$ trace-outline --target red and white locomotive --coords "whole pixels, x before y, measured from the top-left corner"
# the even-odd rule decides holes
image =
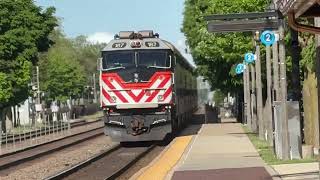
[[[159,38],[159,34],[154,34],[153,31],[141,31],[136,33],[132,31],[125,31],[118,34],[102,51],[102,56],[100,64],[100,91],[101,107],[103,108],[105,116],[105,134],[110,136],[112,140],[120,142],[139,141],[161,140],[168,134],[176,131],[184,125],[191,116],[192,112],[197,106],[197,88],[196,77],[194,74],[194,69],[172,44]]]

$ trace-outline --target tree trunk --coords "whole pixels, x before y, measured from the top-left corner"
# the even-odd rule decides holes
[[[0,122],[2,123],[0,123],[2,127],[1,128],[3,133],[6,133],[12,129],[12,123],[11,119],[12,113],[10,116],[11,111],[7,111],[11,109],[10,107],[5,107],[0,110]]]
[[[2,132],[6,132],[5,131],[4,127],[5,128],[4,124],[5,120],[4,116],[5,118],[4,113],[4,109],[2,108],[0,108],[0,137],[2,137]]]
[[[243,112],[243,92],[238,92],[237,95],[236,99],[237,107],[237,121],[241,123],[244,123]]]
[[[13,128],[13,120],[11,107],[7,107],[6,109],[5,107],[5,123],[6,133],[10,132]]]

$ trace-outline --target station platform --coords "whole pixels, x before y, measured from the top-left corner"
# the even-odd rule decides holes
[[[147,167],[143,169],[130,179],[148,180],[152,179],[157,180],[169,179],[176,180],[265,180],[278,179],[276,173],[272,168],[268,167],[260,157],[258,153],[243,130],[240,123],[236,123],[235,119],[222,119],[221,122],[208,124],[194,124],[185,129],[179,137],[175,138],[165,150]]]
[[[203,124],[191,142],[174,169],[168,174],[168,179],[177,180],[189,180],[193,179],[202,180],[206,179],[211,180],[215,179],[220,180],[271,180],[274,173],[264,162],[260,157],[258,153],[243,130],[240,124],[231,119],[222,119],[220,124]]]

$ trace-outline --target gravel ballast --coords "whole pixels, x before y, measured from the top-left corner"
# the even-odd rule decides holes
[[[25,164],[15,167],[15,169],[12,173],[4,175],[5,174],[1,174],[0,177],[1,180],[5,180],[38,179],[42,179],[65,169],[71,166],[87,159],[109,148],[113,145],[110,138],[106,136],[101,136],[86,142],[84,142],[79,144],[57,152],[30,162],[27,164]]]

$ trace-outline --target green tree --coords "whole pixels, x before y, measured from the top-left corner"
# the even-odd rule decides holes
[[[214,92],[214,94],[213,99],[216,105],[216,106],[220,106],[223,105],[224,99],[226,97],[224,93],[222,91],[218,90]]]
[[[240,88],[242,81],[241,76],[236,76],[233,67],[234,65],[243,61],[245,53],[253,49],[252,38],[252,33],[215,33],[215,34],[207,32],[207,23],[204,17],[213,14],[217,14],[238,13],[264,11],[265,8],[269,1],[261,0],[251,1],[253,0],[185,0],[185,7],[182,31],[185,35],[187,39],[187,43],[190,47],[194,60],[198,67],[198,71],[209,80],[214,89],[219,89],[226,92],[235,92],[242,89]]]
[[[30,81],[32,64],[37,63],[38,57],[37,59],[38,52],[46,51],[49,47],[51,43],[48,37],[49,34],[56,25],[56,19],[53,15],[56,9],[50,8],[44,10],[34,4],[32,0],[1,0],[0,3],[0,77],[0,110],[11,105],[19,103],[28,97],[28,84]]]
[[[15,105],[25,100],[29,94],[29,89],[28,84],[31,79],[31,71],[32,65],[36,64],[38,60],[38,53],[41,52],[46,51],[52,43],[49,39],[48,36],[56,25],[56,19],[53,15],[56,9],[50,8],[44,10],[34,4],[33,0],[1,0],[0,5],[0,82],[0,131],[7,131],[9,127],[5,127],[5,115],[10,110],[8,107]]]
[[[47,100],[50,101],[57,100],[64,103],[67,99],[80,97],[86,84],[86,74],[82,65],[79,63],[77,50],[73,46],[72,41],[64,37],[64,35],[57,29],[52,35],[52,40],[55,41],[55,45],[51,47],[48,53],[42,55],[40,62],[41,80],[41,90],[45,92],[48,96]]]
[[[81,35],[72,40],[72,43],[77,53],[77,57],[81,65],[82,65],[85,67],[85,71],[88,77],[91,77],[93,73],[96,73],[97,69],[97,60],[101,55],[101,51],[105,45],[105,44],[101,43],[103,44],[98,43],[94,44],[92,43],[87,41],[87,37],[82,35]]]

